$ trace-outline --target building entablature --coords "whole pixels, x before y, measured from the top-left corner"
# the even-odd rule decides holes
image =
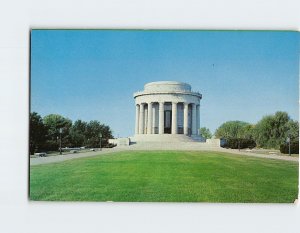
[[[148,95],[142,95],[135,98],[135,102],[136,104],[140,104],[147,103],[145,104],[152,103],[186,103],[191,104],[193,103],[199,105],[200,103],[201,98],[199,96],[193,95],[184,95],[180,93],[156,93],[158,94]]]
[[[134,98],[145,95],[149,95],[166,94],[175,94],[190,95],[195,96],[201,99],[202,99],[202,94],[198,93],[200,92],[184,91],[154,91],[150,92],[146,91],[137,91],[139,92],[135,92],[133,95]]]

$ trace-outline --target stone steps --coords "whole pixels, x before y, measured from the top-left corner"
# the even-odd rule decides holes
[[[176,135],[168,134],[152,134],[146,135],[148,134],[143,134],[141,135],[135,135],[135,136],[130,138],[130,141],[133,142],[137,143],[144,142],[171,142],[169,143],[178,142],[196,142],[203,141],[203,139],[199,136],[188,136],[181,134],[174,134]]]
[[[210,144],[202,142],[182,142],[178,143],[174,142],[162,142],[164,143],[156,142],[136,142],[138,143],[134,143],[129,146],[132,149],[136,149],[155,150],[203,150],[208,149],[206,150],[215,149],[220,149],[220,146],[219,146],[215,144]]]

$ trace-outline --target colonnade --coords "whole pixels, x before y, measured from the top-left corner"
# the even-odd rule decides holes
[[[165,122],[164,111],[165,113],[165,102],[151,102],[147,103],[136,104],[136,113],[135,130],[135,134],[164,134]],[[200,105],[195,103],[191,103],[181,102],[183,105],[183,132],[178,132],[178,102],[171,102],[172,109],[172,115],[171,134],[198,135],[198,130],[200,127]],[[153,118],[153,104],[158,103],[158,119],[154,119]],[[154,120],[156,121],[158,120],[158,132],[155,131],[153,126]],[[191,106],[190,112],[189,110],[189,106]]]

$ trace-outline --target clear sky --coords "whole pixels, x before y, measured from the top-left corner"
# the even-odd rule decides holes
[[[115,136],[130,136],[134,135],[135,111],[133,93],[143,89],[145,83],[156,81],[180,81],[189,83],[194,91],[200,91],[203,95],[200,112],[201,125],[209,128],[213,133],[219,125],[229,120],[238,120],[255,123],[263,116],[278,111],[286,111],[294,119],[298,120],[299,56],[299,33],[279,31],[275,32],[239,31],[176,31],[108,30],[33,30],[31,34],[31,112],[35,111],[44,116],[51,113],[60,114],[73,120],[81,119],[86,121],[97,120],[111,127]]]

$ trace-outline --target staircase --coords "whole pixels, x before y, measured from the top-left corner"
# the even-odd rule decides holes
[[[139,142],[135,144],[131,144],[129,147],[130,149],[149,150],[204,150],[221,149],[219,145],[214,144],[210,144],[202,142],[182,142],[178,143],[172,142],[165,142],[161,143],[157,142]]]
[[[196,135],[190,137],[185,135],[175,134],[177,135],[167,134],[161,135],[136,135],[130,139],[131,143],[130,144],[129,149],[146,150],[213,150],[220,149],[220,145],[219,141],[213,141],[205,142],[201,137]]]
[[[194,141],[201,142],[205,142],[205,140],[201,137],[197,135],[191,136],[191,137],[186,135],[180,134],[148,134],[150,135],[145,134],[141,134],[139,135],[135,135],[134,137],[130,137],[130,141],[133,142],[139,143],[142,142],[161,142],[159,143],[166,142],[196,142]]]

